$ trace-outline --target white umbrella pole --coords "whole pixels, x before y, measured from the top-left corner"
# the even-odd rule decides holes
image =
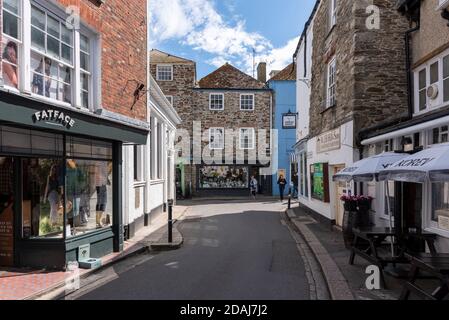
[[[387,204],[387,208],[389,216],[389,226],[391,232],[393,228],[392,221],[392,214],[390,204],[390,196],[389,198],[390,193],[388,180],[385,180],[386,191],[387,195],[386,200]],[[393,257],[394,255],[394,239],[392,236],[391,241],[391,250]]]

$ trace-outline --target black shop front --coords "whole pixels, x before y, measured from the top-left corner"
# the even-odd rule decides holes
[[[54,269],[64,269],[69,261],[78,261],[80,248],[89,247],[91,258],[98,258],[123,249],[122,199],[122,183],[121,179],[123,143],[146,144],[148,130],[87,112],[58,107],[7,93],[0,92],[0,267],[34,267]]]

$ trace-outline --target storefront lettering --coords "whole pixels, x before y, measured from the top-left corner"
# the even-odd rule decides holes
[[[328,152],[328,151],[337,150],[341,148],[341,135],[340,128],[326,133],[318,137],[317,142],[317,153]]]
[[[35,122],[46,121],[50,121],[58,123],[70,129],[71,128],[75,125],[75,120],[61,111],[49,109],[47,110],[39,111],[34,114],[34,120]]]
[[[435,159],[436,158],[424,158],[420,159],[416,159],[406,160],[400,162],[395,166],[398,167],[420,167],[424,166]]]

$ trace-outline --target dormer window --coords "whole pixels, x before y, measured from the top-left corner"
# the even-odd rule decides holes
[[[173,66],[171,65],[157,65],[157,80],[160,81],[172,81],[173,79]]]

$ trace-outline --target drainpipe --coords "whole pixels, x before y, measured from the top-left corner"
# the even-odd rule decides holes
[[[407,83],[407,88],[408,108],[409,118],[412,118],[414,110],[413,105],[413,92],[412,83],[411,64],[411,60],[410,39],[410,35],[414,32],[418,31],[420,28],[420,23],[418,18],[417,25],[417,26],[405,32],[405,39],[406,61]]]

